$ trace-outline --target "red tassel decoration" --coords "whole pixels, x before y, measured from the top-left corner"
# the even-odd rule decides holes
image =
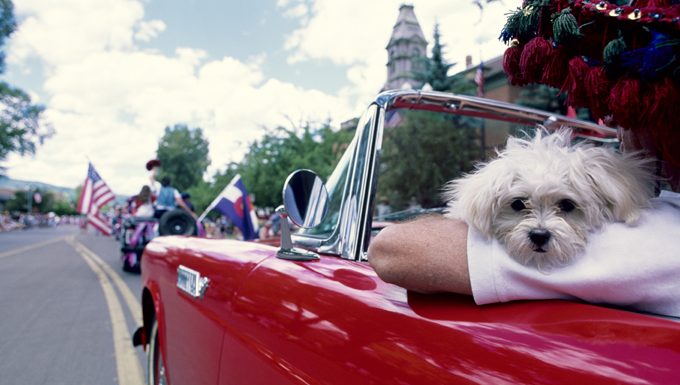
[[[631,7],[640,8],[650,7],[657,8],[665,8],[674,5],[674,1],[664,0],[637,0],[639,1],[634,1],[631,5]]]
[[[650,105],[644,120],[650,133],[661,153],[663,160],[680,169],[680,153],[678,145],[680,145],[680,133],[675,132],[677,126],[678,114],[678,107],[680,104],[680,92],[674,82],[669,78],[665,78],[650,88]]]
[[[610,82],[608,77],[604,68],[599,66],[590,68],[585,75],[583,84],[589,103],[589,107],[592,114],[595,119],[604,119],[609,113],[608,103],[610,88]]]
[[[576,107],[588,107],[588,97],[583,86],[583,82],[586,74],[589,70],[589,66],[585,62],[581,56],[577,56],[568,61],[568,76],[561,90],[562,91],[567,91],[567,98],[564,104]]]
[[[540,80],[541,83],[548,85],[552,87],[559,88],[564,84],[568,74],[567,64],[568,62],[566,53],[562,47],[558,47],[551,50],[551,51],[547,56],[542,76]]]
[[[611,90],[608,104],[615,120],[624,128],[635,130],[640,129],[642,100],[641,99],[641,85],[639,79],[629,78],[622,78],[614,84]]]
[[[544,67],[552,50],[551,42],[542,37],[535,37],[527,43],[521,53],[520,62],[520,68],[522,72],[523,79],[528,83],[535,83],[540,81],[543,73]]]
[[[522,46],[518,45],[515,45],[510,47],[505,51],[503,59],[503,68],[508,77],[510,84],[520,86],[528,84],[524,81],[520,65],[520,60],[522,52]]]

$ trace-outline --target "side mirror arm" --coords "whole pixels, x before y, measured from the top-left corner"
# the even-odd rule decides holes
[[[309,261],[320,260],[319,255],[311,251],[306,250],[293,247],[288,218],[288,214],[283,206],[279,206],[276,210],[280,217],[281,221],[281,244],[280,248],[277,252],[277,258],[296,261]]]

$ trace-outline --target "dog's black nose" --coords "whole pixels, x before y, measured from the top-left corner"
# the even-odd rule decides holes
[[[548,230],[542,229],[534,229],[529,232],[529,237],[530,239],[535,245],[540,247],[546,244],[549,240],[551,236],[550,232]]]

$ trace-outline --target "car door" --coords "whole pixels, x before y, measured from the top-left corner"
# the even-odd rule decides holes
[[[634,383],[671,383],[676,377],[670,368],[680,359],[680,323],[623,311],[567,301],[529,301],[480,307],[468,296],[450,294],[438,295],[422,295],[382,282],[368,264],[323,255],[317,262],[295,262],[272,258],[265,259],[252,271],[239,289],[229,316],[230,324],[225,333],[220,378],[220,384],[393,384],[586,383],[609,384]]]
[[[155,241],[150,251],[161,248],[162,257],[153,258],[155,263],[163,265],[164,274],[153,274],[164,277],[161,289],[167,340],[167,366],[168,376],[172,384],[217,384],[220,376],[220,358],[225,330],[234,330],[231,322],[233,301],[239,287],[261,260],[275,255],[276,249],[270,246],[243,241],[176,237],[165,237]],[[194,272],[207,281],[202,294],[196,295],[178,280],[178,274],[188,271]]]
[[[162,274],[154,272],[154,276],[161,277],[159,282],[161,293],[162,309],[166,340],[166,365],[169,378],[176,384],[216,384],[218,380],[220,354],[223,332],[223,323],[219,316],[221,309],[228,307],[237,283],[245,272],[253,267],[261,256],[253,255],[239,259],[227,259],[217,251],[230,250],[230,244],[236,245],[232,249],[236,251],[243,242],[176,237],[163,237],[155,240],[148,252],[153,265],[149,268],[156,270],[163,270]],[[177,276],[188,271],[197,274],[200,279],[207,279],[207,285],[202,295],[193,295]],[[155,250],[159,251],[157,255],[153,255]],[[247,258],[255,258],[254,262]]]

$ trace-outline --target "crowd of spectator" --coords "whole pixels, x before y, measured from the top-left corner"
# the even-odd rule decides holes
[[[4,212],[0,212],[0,232],[31,228],[32,227],[52,227],[67,224],[79,225],[82,219],[78,216],[57,216],[54,212],[46,213],[37,213],[29,215],[25,213],[10,213],[6,211]]]

